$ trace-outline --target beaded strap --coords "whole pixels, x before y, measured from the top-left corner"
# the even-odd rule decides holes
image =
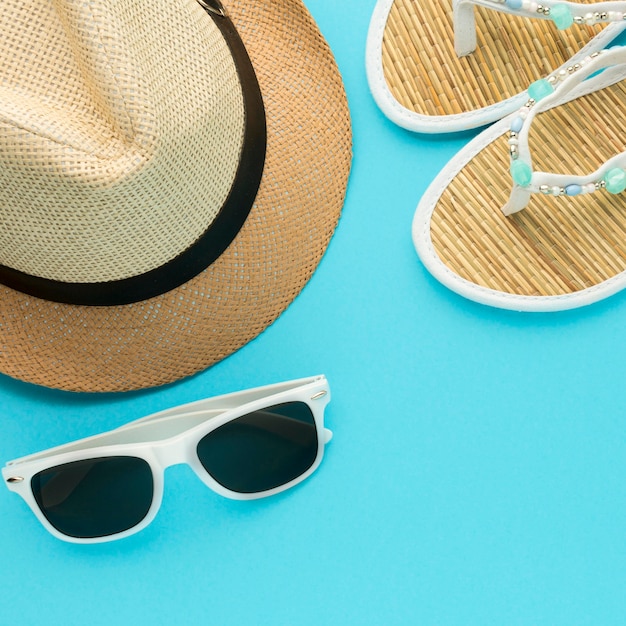
[[[473,52],[476,47],[476,30],[474,14],[474,4],[499,11],[520,16],[551,20],[560,31],[575,25],[622,22],[626,19],[626,2],[617,2],[613,1],[590,4],[583,4],[550,0],[542,0],[540,4],[535,0],[453,0],[453,11],[455,42],[455,51],[460,56],[465,56]]]
[[[507,216],[526,207],[532,193],[573,196],[595,192],[604,189],[610,193],[618,194],[626,190],[626,151],[611,158],[593,173],[583,176],[534,171],[528,143],[529,130],[533,120],[538,113],[560,103],[587,79],[583,86],[588,93],[594,88],[606,85],[609,69],[619,72],[619,78],[626,78],[626,46],[616,46],[610,49],[596,52],[567,68],[531,84],[528,90],[529,100],[515,113],[510,116],[509,148],[510,160],[510,170],[514,185],[508,202],[502,209]],[[617,82],[614,78],[608,82]]]

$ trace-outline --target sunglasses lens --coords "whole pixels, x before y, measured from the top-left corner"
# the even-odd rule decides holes
[[[153,491],[153,478],[151,468],[145,460],[134,457],[108,457],[71,462],[47,469],[33,476],[31,483],[33,494],[43,514],[56,529],[66,535],[78,538],[95,538],[117,534],[135,526],[145,517],[152,503]]]
[[[317,432],[313,415],[308,405],[302,402],[289,402],[262,409],[245,415],[227,423],[206,435],[198,444],[197,451],[200,462],[212,477],[229,490],[241,493],[259,493],[285,484],[306,472],[317,458],[318,444]]]

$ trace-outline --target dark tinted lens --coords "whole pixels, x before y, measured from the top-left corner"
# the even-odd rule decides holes
[[[258,493],[284,484],[299,476],[311,467],[317,456],[318,441],[314,419],[310,408],[303,402],[289,402],[244,415],[207,434],[198,444],[197,451],[200,461],[209,474],[227,489],[242,493]]]
[[[31,483],[34,496],[43,514],[55,528],[66,535],[78,538],[93,538],[116,534],[137,525],[146,515],[152,502],[153,492],[153,478],[151,469],[146,461],[133,457],[109,457],[84,460],[60,465],[40,472],[33,477]]]

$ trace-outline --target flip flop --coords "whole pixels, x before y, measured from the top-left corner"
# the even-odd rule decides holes
[[[371,19],[366,48],[366,70],[372,95],[383,113],[395,123],[409,130],[424,133],[447,133],[475,128],[497,121],[518,108],[527,98],[526,87],[533,82],[606,46],[625,29],[626,2],[607,2],[588,4],[542,0],[540,5],[534,0],[378,0]]]
[[[555,311],[583,306],[610,296],[626,287],[626,137],[623,121],[626,110],[626,47],[616,47],[593,54],[566,70],[536,82],[528,89],[532,97],[521,109],[482,132],[455,156],[428,188],[417,208],[413,222],[413,239],[418,255],[428,270],[445,285],[465,297],[492,306],[523,311]]]

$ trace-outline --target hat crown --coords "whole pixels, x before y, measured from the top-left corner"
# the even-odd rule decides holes
[[[181,254],[207,230],[227,198],[237,171],[243,140],[245,117],[242,90],[231,52],[219,28],[195,0],[153,0],[149,3],[132,0],[54,0],[42,3],[29,0],[5,0],[0,11],[0,156],[0,210],[5,227],[0,229],[0,264],[31,276],[69,283],[95,283],[121,280],[154,270]]]

